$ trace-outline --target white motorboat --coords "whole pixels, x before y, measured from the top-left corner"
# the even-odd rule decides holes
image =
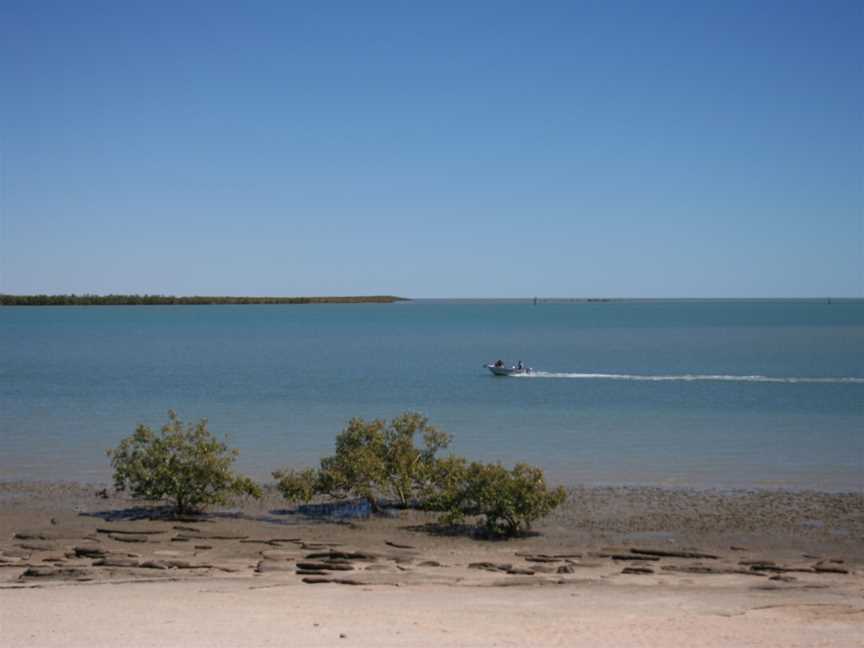
[[[506,366],[502,363],[493,363],[485,364],[484,367],[488,369],[491,373],[497,376],[505,376],[524,375],[533,373],[533,369],[527,367],[516,365],[518,366]]]

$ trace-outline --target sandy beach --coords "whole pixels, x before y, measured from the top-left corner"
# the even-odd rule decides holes
[[[0,483],[0,622],[5,646],[332,646],[493,646],[686,646],[857,646],[864,632],[864,496],[857,494],[779,491],[698,491],[627,487],[573,487],[566,505],[539,525],[530,537],[494,542],[436,528],[432,514],[396,510],[388,516],[340,522],[301,516],[274,494],[200,517],[177,520],[88,484]]]

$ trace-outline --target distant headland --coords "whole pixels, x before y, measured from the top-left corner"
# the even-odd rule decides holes
[[[242,305],[265,304],[345,304],[368,303],[391,303],[410,300],[401,297],[386,295],[360,296],[277,297],[235,296],[178,296],[123,294],[101,295],[46,295],[22,295],[0,294],[0,306],[39,306],[142,305]]]

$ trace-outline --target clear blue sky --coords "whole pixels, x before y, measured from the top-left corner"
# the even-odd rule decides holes
[[[0,2],[0,292],[119,292],[280,295],[392,293],[407,296],[864,296],[864,187],[864,1],[834,1],[436,2],[4,1]]]

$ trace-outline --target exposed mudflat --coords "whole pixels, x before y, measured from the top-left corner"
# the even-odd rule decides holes
[[[339,521],[302,516],[270,490],[262,501],[237,501],[236,506],[177,520],[163,508],[132,501],[99,486],[71,483],[0,482],[0,579],[5,584],[147,578],[184,578],[225,575],[259,578],[262,574],[293,574],[318,583],[312,576],[390,583],[423,582],[490,585],[517,575],[542,583],[577,577],[609,578],[621,574],[659,577],[685,573],[692,577],[731,574],[766,580],[781,573],[816,583],[855,572],[864,561],[864,495],[784,491],[695,491],[642,487],[572,487],[567,503],[524,537],[507,541],[482,539],[468,530],[437,527],[434,514],[403,509],[380,517]]]
[[[70,483],[4,483],[0,486],[0,617],[12,645],[177,645],[253,645],[273,639],[263,635],[287,622],[275,607],[289,601],[294,614],[318,620],[300,633],[305,645],[330,645],[337,627],[353,633],[357,645],[405,645],[453,645],[502,643],[519,636],[519,645],[568,645],[569,632],[594,632],[593,646],[616,637],[619,643],[654,628],[656,641],[667,645],[688,638],[713,614],[716,627],[701,645],[724,645],[723,637],[737,637],[755,645],[796,645],[797,638],[820,637],[825,645],[844,645],[864,627],[864,497],[860,494],[770,491],[711,492],[644,488],[572,488],[568,502],[526,536],[506,541],[478,538],[468,530],[437,527],[434,514],[405,510],[374,518],[339,521],[302,516],[270,490],[262,501],[246,501],[202,515],[178,518],[159,506],[128,500],[102,487]],[[75,609],[74,589],[110,584],[116,594],[103,596],[88,588],[86,600],[101,600],[99,616],[116,615],[117,624],[87,624],[88,606]],[[256,623],[268,609],[276,619],[241,636],[216,630],[230,600],[230,618]],[[201,616],[193,637],[167,633],[140,619],[155,615],[167,626]],[[66,643],[34,620],[62,608],[59,620],[72,634]],[[403,596],[399,622],[387,616],[394,588],[413,591],[410,606]],[[788,625],[767,634],[759,618],[778,617]],[[335,619],[321,613],[336,599],[343,607]],[[629,600],[633,613],[620,617],[619,600]],[[578,615],[561,615],[578,600]],[[214,608],[214,591],[225,595]],[[124,588],[150,583],[146,590]],[[529,620],[519,610],[534,609]],[[361,594],[344,598],[341,591]]]

